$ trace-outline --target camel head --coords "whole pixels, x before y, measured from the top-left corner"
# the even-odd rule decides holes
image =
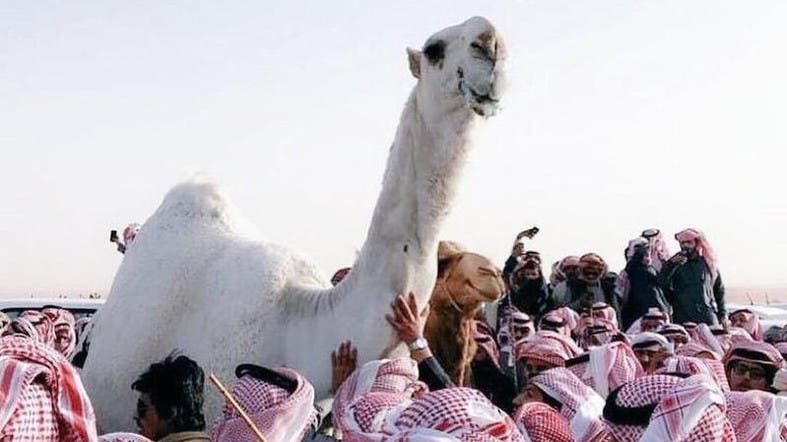
[[[460,106],[465,106],[476,114],[485,117],[491,116],[497,112],[504,82],[503,73],[503,62],[505,58],[505,51],[503,40],[489,21],[481,17],[474,17],[462,23],[437,32],[428,39],[421,50],[407,49],[411,73],[418,79],[418,92],[422,102],[426,100],[440,112]]]
[[[444,241],[440,243],[438,254],[438,283],[433,294],[432,304],[449,305],[456,303],[463,311],[473,311],[484,302],[494,302],[502,296],[505,287],[501,276],[501,272],[492,261],[483,256],[465,251],[457,244]]]

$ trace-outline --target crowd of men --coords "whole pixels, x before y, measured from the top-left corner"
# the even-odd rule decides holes
[[[357,353],[349,341],[332,352],[333,386],[331,398],[316,400],[311,382],[292,369],[239,365],[231,394],[236,403],[228,402],[217,422],[207,422],[203,410],[206,382],[203,369],[186,355],[174,355],[154,363],[129,386],[140,395],[136,407],[129,403],[140,434],[116,433],[99,436],[95,416],[78,374],[89,330],[88,319],[77,320],[67,311],[56,308],[25,312],[13,320],[3,319],[0,343],[0,441],[283,441],[320,440],[375,441],[622,441],[787,441],[787,369],[787,336],[782,328],[764,330],[752,310],[725,311],[724,289],[713,249],[701,231],[692,228],[676,234],[681,251],[670,257],[660,232],[651,228],[627,244],[625,270],[612,274],[600,255],[569,256],[553,265],[550,277],[545,278],[539,253],[526,250],[524,238],[519,236],[502,271],[509,293],[474,323],[474,340],[478,349],[472,361],[470,386],[455,386],[422,337],[426,316],[412,294],[396,298],[387,322],[410,350],[410,356],[356,365]]]

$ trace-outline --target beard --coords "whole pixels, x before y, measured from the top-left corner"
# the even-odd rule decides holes
[[[542,285],[541,282],[541,278],[539,277],[532,279],[523,277],[519,279],[518,279],[517,283],[518,287],[522,288],[531,287],[539,287]]]
[[[693,256],[696,254],[696,248],[694,247],[682,247],[681,250],[682,254],[683,254],[688,257]]]

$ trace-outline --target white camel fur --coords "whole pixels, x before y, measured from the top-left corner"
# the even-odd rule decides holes
[[[92,342],[83,377],[104,431],[133,429],[132,417],[136,396],[129,386],[146,367],[177,349],[230,383],[236,366],[245,362],[296,368],[314,384],[317,398],[328,396],[331,378],[330,352],[348,338],[358,349],[359,363],[406,351],[383,319],[396,295],[412,291],[417,294],[419,305],[425,306],[435,284],[438,237],[456,192],[475,121],[495,113],[501,93],[504,52],[503,42],[487,19],[476,17],[430,36],[422,51],[407,49],[411,72],[418,80],[404,108],[390,153],[381,191],[365,243],[349,276],[334,289],[313,264],[281,246],[262,241],[231,205],[218,186],[199,179],[176,185],[141,229],[117,272],[108,301],[95,319]],[[206,416],[209,424],[220,414],[222,399],[207,389]]]

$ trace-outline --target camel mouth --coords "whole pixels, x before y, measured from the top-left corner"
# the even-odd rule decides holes
[[[501,296],[498,292],[493,292],[495,293],[489,292],[480,292],[483,297],[488,301],[493,302],[499,300]]]
[[[459,92],[464,98],[471,110],[478,115],[484,117],[489,117],[495,115],[499,110],[499,90],[500,84],[496,81],[481,86],[481,88],[487,90],[487,92],[480,92],[477,87],[475,88],[469,84],[471,82],[466,78],[464,69],[457,67],[458,89]]]
[[[478,92],[471,87],[466,87],[471,96],[473,101],[479,104],[490,104],[495,105],[499,103],[499,99],[492,98],[489,94],[482,94]]]
[[[471,104],[470,107],[473,112],[477,115],[483,117],[490,117],[495,115],[498,111],[498,107],[494,106],[488,106],[473,104]]]
[[[489,117],[495,115],[499,110],[499,99],[486,94],[479,93],[474,89],[463,82],[460,82],[460,89],[465,97],[471,110],[478,115],[484,117]]]
[[[484,284],[487,286],[483,289],[479,288],[474,285],[471,281],[467,281],[467,285],[474,291],[480,295],[485,301],[489,302],[493,302],[498,300],[502,295],[502,288],[494,284]]]

